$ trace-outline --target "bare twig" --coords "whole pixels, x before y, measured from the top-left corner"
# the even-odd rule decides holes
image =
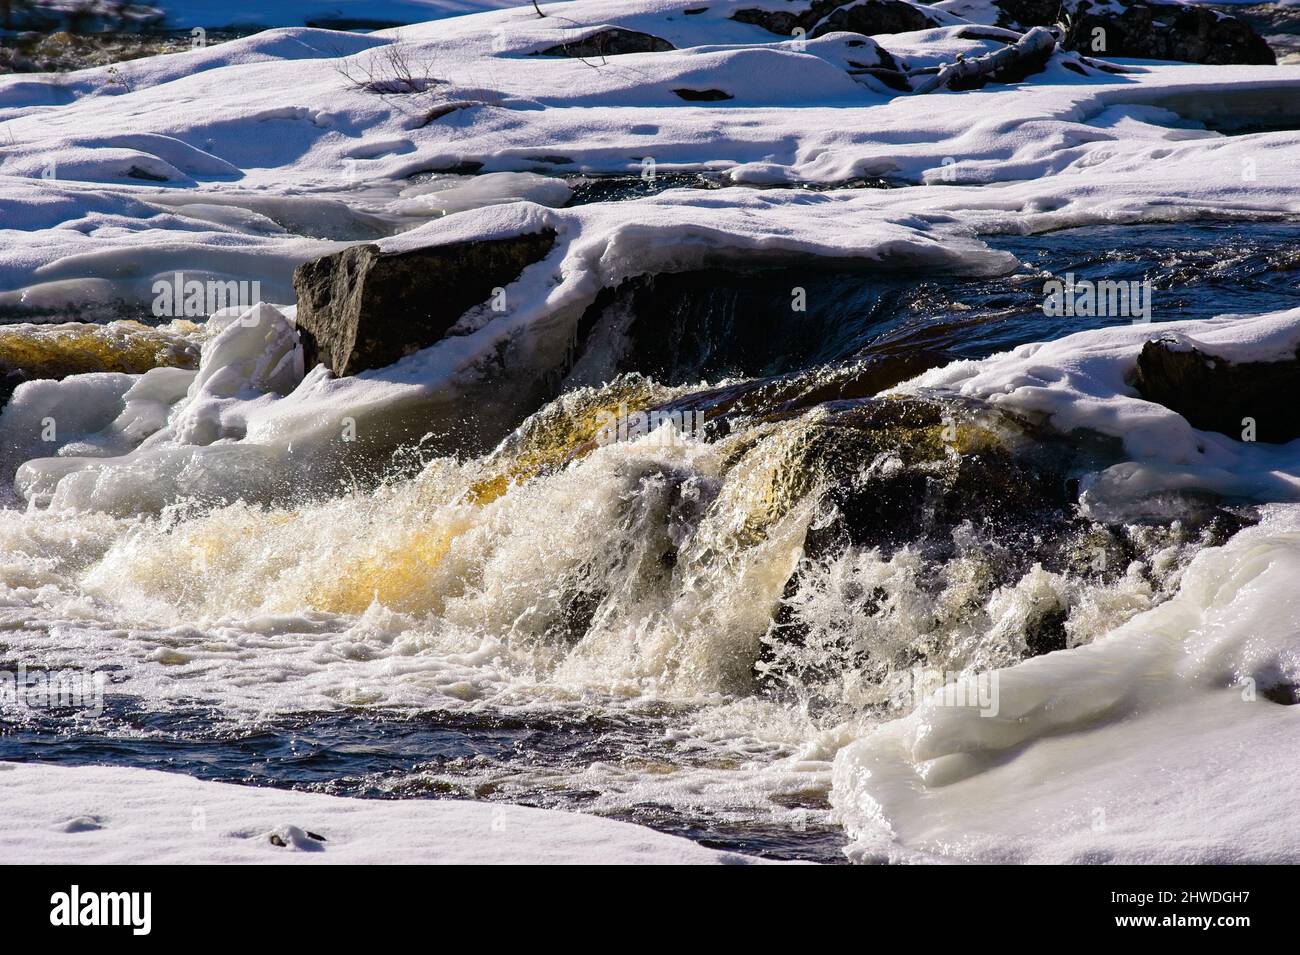
[[[335,65],[335,71],[346,79],[352,87],[363,91],[383,95],[400,95],[426,92],[430,88],[443,82],[432,75],[432,68],[427,64],[421,69],[414,64],[409,51],[403,42],[397,40],[378,53],[354,63],[342,58]]]

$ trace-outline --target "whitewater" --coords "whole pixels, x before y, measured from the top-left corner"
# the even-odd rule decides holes
[[[1294,66],[1215,66],[1123,61],[1123,72],[1079,71],[1062,51],[1025,82],[911,96],[847,71],[885,50],[918,69],[1001,47],[939,4],[943,25],[909,33],[785,40],[729,14],[776,2],[580,1],[481,12],[364,35],[298,27],[68,75],[0,76],[0,355],[133,356],[148,367],[23,381],[0,411],[0,662],[108,674],[110,703],[97,717],[6,711],[16,729],[0,756],[0,846],[81,862],[77,838],[116,861],[140,861],[140,836],[162,813],[172,859],[276,860],[267,832],[303,861],[402,859],[735,862],[744,854],[854,862],[1300,862],[1296,686],[1300,686],[1300,441],[1266,444],[1198,428],[1133,387],[1139,353],[1157,336],[1235,364],[1294,360],[1300,345],[1292,227],[1300,210],[1300,74]],[[471,308],[441,340],[387,366],[344,377],[305,363],[292,275],[298,265],[366,240],[392,252],[545,231],[556,243],[503,290],[509,309]],[[706,275],[692,296],[730,271],[813,270],[839,268],[856,289],[926,285],[927,295],[782,364],[730,325],[703,326],[701,354],[652,369],[635,307],[608,306],[601,294],[645,276]],[[1043,316],[1043,281],[1074,267],[1154,272],[1154,324]],[[1070,506],[1028,503],[1013,533],[980,518],[1020,507],[1014,478],[969,497],[965,459],[993,456],[976,481],[997,482],[1002,453],[1071,480]],[[177,276],[258,284],[259,302],[164,321],[151,311],[157,283]],[[865,533],[851,519],[919,473],[957,496]],[[610,25],[659,37],[676,49],[579,59],[532,55]],[[358,88],[384,49],[397,47],[438,83],[413,95]],[[258,736],[330,756],[277,776]],[[703,321],[722,314],[659,283],[652,306]],[[601,431],[608,422],[656,407],[680,412],[664,427]],[[199,801],[221,819],[199,833],[164,807]],[[793,284],[832,281],[770,272],[785,315]],[[844,385],[876,362],[887,370],[867,396]],[[726,102],[683,102],[680,89],[723,88]],[[608,176],[631,192],[577,201]],[[498,833],[490,844],[450,837],[457,828]],[[309,817],[335,827],[325,843],[306,835]],[[366,740],[412,732],[387,752]],[[952,684],[983,705],[951,706]]]

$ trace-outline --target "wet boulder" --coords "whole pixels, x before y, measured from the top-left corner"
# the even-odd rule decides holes
[[[490,299],[495,289],[508,285],[529,265],[544,259],[554,244],[556,232],[547,230],[523,235],[386,253],[374,244],[355,246],[299,266],[293,277],[298,297],[298,325],[308,369],[320,362],[341,376],[388,365],[407,355],[436,343],[467,310]]]
[[[1218,432],[1241,440],[1250,422],[1254,422],[1256,440],[1273,443],[1287,442],[1300,437],[1300,355],[1282,361],[1234,363],[1206,352],[1184,340],[1166,337],[1146,342],[1139,356],[1133,384],[1142,397],[1177,412],[1196,428]]]

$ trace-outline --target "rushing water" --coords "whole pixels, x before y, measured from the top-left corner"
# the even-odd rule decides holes
[[[698,514],[739,493],[731,456],[752,452],[741,434],[732,443],[644,456],[595,455],[578,468],[503,494],[489,462],[458,465],[377,495],[277,513],[240,506],[169,524],[88,517],[64,525],[8,512],[2,528],[14,558],[0,618],[0,660],[29,667],[96,666],[115,680],[102,715],[19,712],[0,726],[0,759],[163,768],[213,780],[376,798],[479,798],[602,813],[735,850],[836,862],[844,839],[828,812],[828,722],[806,696],[767,692],[748,683],[757,640],[746,637],[791,572],[778,544],[802,538],[798,506],[765,514],[760,534],[748,497],[712,523]],[[785,326],[790,277],[776,271],[736,278],[714,273],[661,280],[652,293],[674,323],[673,347],[640,353],[638,368],[664,385],[786,374],[867,354],[931,351],[968,358],[1125,319],[1050,319],[1041,313],[1043,278],[1151,280],[1155,321],[1268,311],[1295,305],[1298,225],[1287,223],[1208,223],[1096,229],[993,240],[1025,263],[1014,276],[978,280],[854,273],[801,274],[812,306],[796,337]],[[797,597],[834,632],[874,613],[868,579],[896,598],[884,620],[892,640],[934,641],[934,623],[919,621],[935,595],[966,608],[979,587],[965,578],[971,554],[944,565],[941,586],[921,580],[924,558],[905,549],[883,559],[858,553],[856,566],[834,565]],[[1098,621],[1162,599],[1155,577],[1089,590]],[[986,641],[962,659],[999,662],[1009,647]],[[1166,556],[1187,542],[1136,543]],[[313,706],[284,706],[280,695],[294,689]],[[447,558],[454,535],[478,550]],[[879,699],[861,703],[862,719],[879,710]],[[839,720],[856,697],[836,698]],[[378,589],[384,608],[366,607]],[[761,473],[762,457],[743,470]],[[429,694],[448,704],[429,709]]]

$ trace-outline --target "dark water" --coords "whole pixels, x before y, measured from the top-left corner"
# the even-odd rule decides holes
[[[722,174],[702,173],[657,173],[652,176],[573,176],[566,179],[574,193],[567,206],[576,206],[599,202],[628,200],[657,195],[670,189],[680,188],[710,190],[730,187],[738,185]],[[808,183],[792,186],[809,191],[825,191],[861,188],[890,188],[890,183],[880,178],[862,178],[833,184]],[[772,184],[769,188],[791,188],[790,184]]]
[[[1048,317],[1043,310],[1045,280],[1073,275],[1076,281],[1150,282],[1152,322],[1210,318],[1223,313],[1256,313],[1300,306],[1300,222],[1087,227],[1044,235],[989,238],[989,245],[1013,253],[1024,266],[1011,276],[972,279],[901,270],[885,272],[798,268],[741,271],[716,269],[656,277],[627,285],[610,307],[632,308],[632,357],[618,370],[642,372],[670,384],[777,375],[865,355],[939,352],[951,358],[978,358],[1028,342],[1050,340],[1083,330],[1131,323],[1131,317]],[[792,312],[792,289],[804,289],[806,311]]]
[[[1056,338],[1083,329],[1128,323],[1124,318],[1047,318],[1042,311],[1044,279],[1072,271],[1077,279],[1151,281],[1154,321],[1203,318],[1226,312],[1254,313],[1300,306],[1300,222],[1094,227],[1039,236],[994,238],[990,244],[1014,253],[1025,265],[1014,277],[967,279],[922,274],[792,270],[668,277],[656,281],[647,311],[667,345],[639,352],[649,372],[678,381],[781,374],[870,352],[936,350],[958,357],[978,357],[1028,341]],[[699,758],[677,746],[668,732],[682,711],[648,709],[634,714],[529,718],[428,712],[414,715],[353,711],[306,713],[235,725],[210,709],[194,707],[157,711],[117,696],[99,719],[48,716],[5,722],[0,712],[0,759],[155,768],[231,783],[293,788],[369,798],[474,798],[578,810],[590,808],[599,794],[571,787],[530,785],[539,770],[561,776],[598,762],[631,764],[649,759],[683,766]],[[616,811],[611,815],[722,848],[777,857],[840,861],[843,833],[821,824],[799,829],[715,817],[710,811],[647,803]],[[792,323],[788,291],[793,284],[807,287],[808,312]]]
[[[435,712],[412,714],[348,711],[295,714],[235,723],[210,708],[181,706],[164,710],[147,708],[127,697],[107,695],[102,716],[71,713],[0,712],[0,760],[72,766],[115,765],[178,772],[209,781],[292,789],[363,798],[442,798],[482,800],[587,812],[599,793],[569,786],[539,786],[530,779],[577,773],[594,762],[643,764],[649,760],[686,766],[705,757],[679,747],[665,735],[665,725],[683,711],[662,706],[618,718],[606,713],[551,718]],[[810,822],[799,832],[757,821],[740,823],[649,801],[602,815],[647,826],[712,847],[774,858],[839,863],[845,838],[840,828]],[[809,803],[801,808],[825,810],[825,803]]]

